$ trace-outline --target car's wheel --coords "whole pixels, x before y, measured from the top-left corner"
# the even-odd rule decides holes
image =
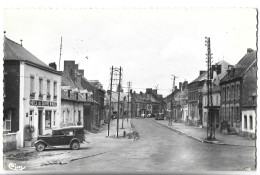
[[[36,150],[41,152],[42,151],[44,150],[46,146],[45,145],[44,143],[37,143],[36,146]]]
[[[75,150],[79,149],[80,145],[81,144],[77,141],[74,141],[72,142],[70,148],[71,146],[71,149]]]

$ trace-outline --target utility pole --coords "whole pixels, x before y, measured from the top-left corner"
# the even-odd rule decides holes
[[[118,92],[118,108],[117,123],[117,136],[118,138],[119,126],[119,118],[120,110],[119,112],[120,108],[120,97],[121,83],[121,66],[119,69],[119,77]]]
[[[108,135],[109,137],[110,124],[111,110],[111,104],[112,92],[113,78],[113,67],[112,65],[111,72],[110,86],[110,90],[109,103],[109,109],[108,124]]]
[[[128,97],[127,104],[127,121],[128,123],[129,113],[129,96],[132,83],[130,82],[127,83],[128,87],[128,94],[127,99]]]
[[[59,65],[59,72],[60,70],[60,65],[61,57],[62,45],[62,36],[61,38],[60,48],[60,52]]]
[[[212,63],[212,57],[210,41],[210,37],[205,37],[205,46],[207,46],[207,66],[207,102],[208,114],[207,131],[207,140],[215,140],[215,124],[212,108],[212,81],[213,75],[211,63]]]
[[[178,77],[174,75],[170,75],[174,77],[172,78],[173,82],[172,87],[171,102],[171,117],[169,119],[169,125],[172,125],[173,117],[174,114],[173,109],[174,95],[175,94],[173,94],[176,89],[175,88],[175,81]]]

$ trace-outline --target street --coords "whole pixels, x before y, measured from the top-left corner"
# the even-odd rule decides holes
[[[236,171],[255,170],[255,148],[251,147],[247,147],[224,145],[219,145],[203,143],[187,137],[183,135],[170,130],[162,126],[154,121],[154,117],[150,119],[131,119],[132,126],[139,134],[140,138],[135,141],[125,141],[110,148],[107,152],[98,155],[77,160],[64,165],[51,165],[38,167],[36,170],[47,171],[65,171],[63,172],[79,171],[87,173],[97,172],[97,173],[120,172],[128,173],[135,172],[177,172],[212,171]],[[89,151],[87,148],[83,151]],[[88,148],[92,150],[96,148]]]

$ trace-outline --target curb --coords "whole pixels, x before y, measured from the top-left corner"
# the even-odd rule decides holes
[[[179,130],[175,129],[163,124],[153,120],[152,121],[161,125],[175,132],[177,132],[181,134],[185,135],[195,140],[199,141],[203,143],[213,144],[220,145],[234,146],[249,147],[254,147],[256,146],[244,145],[235,144],[221,143],[217,143],[213,141],[204,140],[194,136],[188,134]]]

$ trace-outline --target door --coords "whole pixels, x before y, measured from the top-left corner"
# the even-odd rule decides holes
[[[39,109],[38,112],[38,135],[42,135],[43,133],[42,119],[43,115],[42,117],[43,112],[42,109]]]

